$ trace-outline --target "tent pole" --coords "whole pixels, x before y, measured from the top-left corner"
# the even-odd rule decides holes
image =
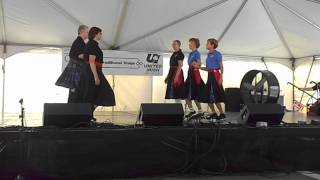
[[[3,60],[3,64],[2,69],[3,76],[2,91],[2,112],[1,117],[2,121],[1,122],[1,126],[4,126],[4,122],[5,108],[5,82],[6,78],[5,78],[6,62],[6,55],[7,49],[6,45],[4,45],[3,52],[4,53],[3,58],[4,56]]]
[[[6,34],[6,26],[4,13],[3,0],[0,0],[0,23],[2,34],[1,33],[2,37],[2,43],[5,44],[6,44],[7,40],[6,37],[7,39]]]
[[[266,0],[260,0],[260,1],[266,12],[277,33],[283,44],[287,50],[291,58],[294,58],[293,54],[288,45],[279,27],[274,18],[274,16],[273,16],[271,11],[270,10],[270,9],[265,1]]]
[[[202,13],[207,11],[224,3],[228,1],[229,0],[221,0],[219,1],[214,3],[206,7],[199,10],[188,15],[178,19],[161,27],[143,35],[128,41],[124,43],[119,45],[119,47],[128,46],[126,45],[132,44],[138,41],[154,34],[165,29],[190,18],[194,16]]]
[[[265,61],[265,58],[263,57],[261,57],[261,60],[266,68],[266,70],[269,70],[267,65]]]
[[[243,9],[246,4],[248,0],[244,0],[239,8],[236,12],[235,14],[230,21],[220,36],[219,35],[218,41],[219,43],[233,24]]]
[[[116,92],[114,92],[115,86],[115,75],[112,75],[112,82],[113,80],[112,84],[112,88],[114,93]],[[112,124],[114,121],[114,114],[115,108],[116,107],[112,106]]]
[[[65,18],[73,23],[78,26],[84,23],[82,23],[82,22],[72,15],[62,7],[53,1],[51,0],[43,0],[44,2],[59,13],[63,15]],[[105,46],[107,47],[111,45],[107,43],[103,40],[99,41]]]
[[[295,85],[295,60],[297,60],[293,58],[289,59],[291,60],[292,70],[292,84]],[[292,110],[294,111],[295,94],[295,88],[296,87],[292,86]]]
[[[320,30],[320,26],[318,25],[314,22],[313,22],[300,13],[295,10],[291,8],[286,4],[280,0],[274,0],[276,3],[283,7],[296,16],[305,22],[309,24],[318,30]]]
[[[313,57],[318,55],[315,55],[311,56],[306,56],[295,58],[296,59],[300,59],[309,58],[313,58]]]
[[[155,77],[151,76],[151,103],[154,103],[154,98],[153,94],[154,88],[153,89],[154,82],[154,78]]]
[[[32,46],[32,48],[43,47],[63,48],[70,48],[70,45],[63,45],[45,44],[33,44],[15,43],[6,43],[7,46]],[[223,53],[223,56],[235,57],[252,58],[260,58],[263,56],[248,55],[235,54],[231,54]],[[290,58],[280,57],[278,57],[264,56],[264,58],[273,59],[279,59],[290,60]],[[166,54],[170,54],[173,52],[169,51],[156,51],[154,52]],[[130,51],[133,52],[146,52],[144,51],[139,51],[135,50],[137,51]],[[110,49],[102,48],[102,50],[108,50]],[[305,57],[301,57],[300,58],[296,58],[296,59],[300,59]],[[0,45],[4,45],[4,43],[0,43]],[[314,57],[312,56],[305,56],[308,57]]]
[[[1,122],[1,126],[4,126],[4,114],[5,106],[4,108],[5,102],[5,69],[6,61],[7,45],[6,28],[5,18],[4,13],[3,0],[0,0],[0,23],[2,34],[3,52],[3,67],[2,65],[3,80],[2,89],[3,87],[2,96],[2,112],[1,116],[2,121]]]
[[[118,22],[117,27],[116,25],[116,29],[115,33],[116,32],[115,36],[113,40],[112,47],[109,49],[118,49],[117,46],[119,39],[120,38],[123,27],[123,25],[127,15],[129,3],[129,0],[125,0],[123,5],[122,8]]]
[[[308,74],[304,87],[305,89],[309,80],[312,69],[315,61],[315,57],[313,57],[312,61]],[[300,100],[300,104],[301,103],[304,95],[305,94],[303,90]]]
[[[3,59],[3,67],[2,65],[3,77],[2,92],[2,115],[1,113],[2,117],[2,121],[1,126],[4,126],[4,121],[5,105],[5,67],[6,61],[7,60]]]

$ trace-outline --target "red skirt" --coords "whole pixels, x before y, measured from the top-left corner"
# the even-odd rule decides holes
[[[209,71],[208,72],[208,77],[207,82],[205,86],[205,93],[204,97],[205,97],[202,102],[207,103],[221,103],[226,101],[225,92],[222,84],[220,84],[221,74],[219,70],[211,70]]]
[[[195,100],[202,101],[200,100],[204,97],[203,92],[205,85],[200,75],[200,73],[199,69],[193,68],[189,68],[188,72],[188,76],[185,83],[185,98],[191,100]]]
[[[167,85],[165,99],[184,99],[184,78],[183,71],[181,68],[180,74],[179,74],[177,79],[176,80],[174,79],[176,75],[177,71],[177,67],[175,66],[171,66],[169,70],[169,72],[167,78]]]

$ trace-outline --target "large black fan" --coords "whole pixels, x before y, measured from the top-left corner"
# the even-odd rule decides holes
[[[278,80],[272,72],[265,70],[262,71],[258,70],[251,70],[245,74],[241,82],[240,88],[242,99],[245,105],[246,104],[258,104],[277,103],[279,97],[280,89]]]

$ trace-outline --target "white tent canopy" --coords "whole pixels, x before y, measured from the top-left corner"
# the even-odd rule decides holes
[[[103,33],[103,39],[100,46],[104,49],[116,49],[132,51],[153,51],[164,54],[164,76],[116,76],[108,77],[114,88],[117,104],[114,110],[119,111],[138,111],[141,102],[151,102],[160,103],[165,102],[164,97],[166,86],[163,82],[169,69],[168,63],[170,58],[171,42],[175,39],[180,39],[183,51],[188,52],[188,39],[192,37],[200,38],[201,42],[202,59],[205,59],[206,51],[205,46],[207,38],[215,38],[219,40],[219,49],[224,55],[224,88],[240,87],[241,78],[249,70],[254,69],[269,70],[277,76],[280,86],[280,95],[284,97],[284,105],[290,110],[295,99],[305,104],[310,101],[309,97],[299,91],[295,91],[287,82],[291,82],[301,87],[309,86],[309,81],[320,81],[319,76],[320,61],[315,61],[320,53],[319,43],[320,39],[320,0],[89,0],[0,0],[0,59],[7,59],[0,62],[3,67],[0,76],[2,87],[0,91],[0,102],[2,102],[2,123],[6,124],[11,123],[12,117],[16,117],[19,107],[17,103],[22,96],[25,100],[27,108],[30,113],[29,119],[37,119],[34,125],[41,124],[42,104],[48,102],[65,102],[67,95],[67,90],[53,85],[61,71],[61,47],[69,47],[77,34],[77,29],[80,24],[102,27]],[[185,75],[188,67],[185,60],[183,68]],[[201,77],[206,80],[206,73],[202,72]]]
[[[200,50],[204,52],[206,39],[213,37],[220,40],[220,50],[225,54],[252,56],[286,58],[298,58],[306,56],[312,56],[320,54],[319,44],[320,40],[320,2],[316,0],[194,0],[95,0],[89,1],[85,0],[0,0],[0,38],[1,46],[7,46],[7,56],[27,48],[50,46],[58,47],[70,45],[75,37],[78,24],[85,24],[91,26],[100,26],[103,30],[103,37],[102,48],[107,49],[117,47],[124,50],[139,51],[150,51],[167,52],[171,50],[171,40],[180,39],[183,44],[183,50],[188,51],[187,40],[191,37],[198,37],[202,44]],[[15,48],[20,46],[29,46],[26,48]]]

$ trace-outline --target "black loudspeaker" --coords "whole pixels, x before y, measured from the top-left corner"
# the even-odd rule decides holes
[[[241,97],[240,88],[226,88],[225,91],[226,96],[225,109],[228,112],[240,112],[241,108],[241,104],[243,104]]]
[[[270,125],[279,125],[281,122],[284,115],[284,109],[280,104],[276,104],[272,103],[274,104],[248,104],[244,106],[240,113],[241,116],[240,121],[241,124],[246,124],[252,126],[256,126],[257,121],[258,122],[267,122],[269,126]]]
[[[177,104],[157,103],[143,103],[142,105],[141,103],[140,111],[138,116],[138,120],[142,121],[144,125],[149,126],[182,126],[183,121],[184,117],[184,112],[182,104],[176,103]]]
[[[44,106],[43,121],[43,125],[46,126],[54,126],[63,128],[84,126],[89,124],[92,117],[92,109],[90,104],[82,103],[67,103],[69,104],[63,103],[45,103]]]

